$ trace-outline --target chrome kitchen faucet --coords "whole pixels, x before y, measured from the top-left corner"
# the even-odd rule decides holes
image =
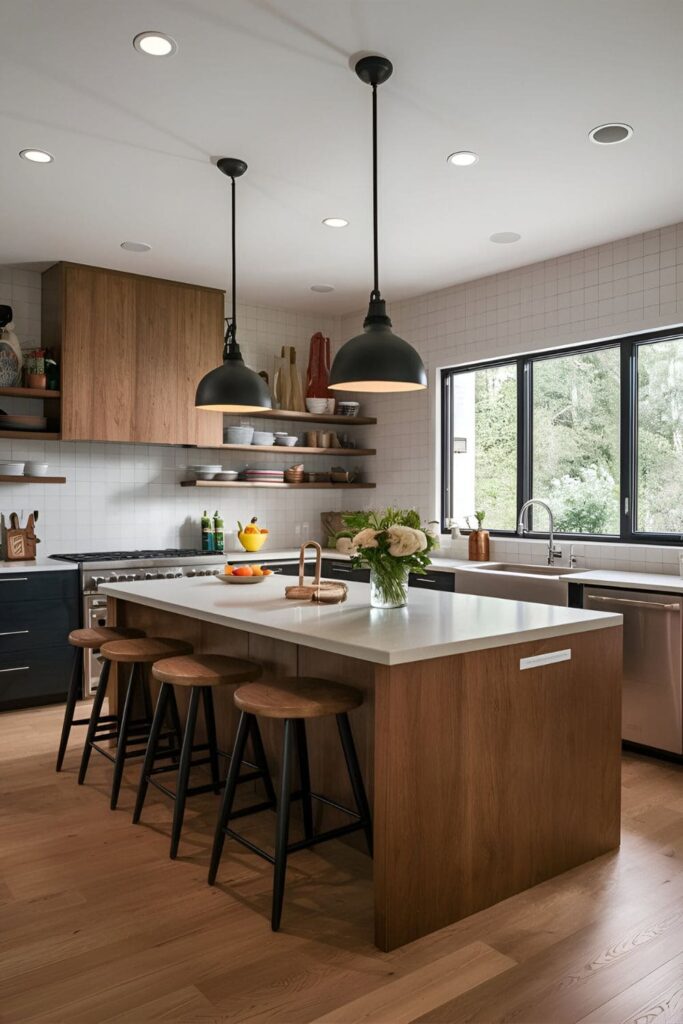
[[[554,547],[554,518],[550,507],[545,501],[538,499],[530,499],[524,503],[520,511],[517,529],[518,536],[525,536],[528,532],[528,509],[535,504],[542,506],[547,511],[549,520],[549,536],[547,565],[553,566],[555,558],[560,558],[562,554],[561,549]]]

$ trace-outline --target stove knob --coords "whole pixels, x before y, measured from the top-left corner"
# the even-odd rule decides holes
[[[117,582],[119,578],[117,574],[116,573],[112,573],[108,578],[108,582],[112,583],[116,583]]]
[[[152,580],[156,578],[157,578],[156,574],[151,572],[146,572],[144,578],[146,580]]]
[[[174,577],[174,573],[172,572],[167,572],[162,575],[166,579],[173,579]]]
[[[210,574],[214,576],[219,575],[221,571],[219,568],[214,568],[210,570]]]
[[[96,590],[100,584],[105,582],[106,578],[103,576],[95,576],[91,578],[91,584]]]
[[[189,578],[195,577],[197,574],[196,570],[192,569],[189,569],[185,575]]]

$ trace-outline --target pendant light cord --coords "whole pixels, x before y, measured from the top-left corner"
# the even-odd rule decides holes
[[[232,224],[232,237],[231,241],[232,253],[232,330],[233,338],[236,338],[236,201],[235,178],[231,176],[231,202]]]
[[[374,261],[374,287],[371,296],[373,300],[380,298],[379,283],[378,234],[378,190],[377,147],[377,85],[373,82],[372,89],[372,127],[373,149],[373,209]]]

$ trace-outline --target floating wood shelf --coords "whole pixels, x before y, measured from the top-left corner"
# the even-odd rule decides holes
[[[325,455],[333,457],[340,456],[372,456],[376,454],[376,449],[329,448],[274,445],[269,446],[263,445],[257,445],[223,444],[219,449],[253,453],[264,452],[282,454],[288,453],[292,455],[301,454],[308,454]]]
[[[61,434],[57,432],[31,431],[26,430],[20,431],[4,430],[0,430],[0,440],[6,439],[23,440],[29,441],[34,440],[61,440]]]
[[[58,390],[51,390],[34,388],[16,387],[5,387],[0,389],[0,397],[10,397],[36,399],[56,399],[61,398],[61,392]]]
[[[377,484],[360,482],[354,483],[334,483],[330,482],[312,483],[260,482],[237,481],[193,480],[181,481],[181,487],[248,488],[310,489],[368,489],[375,488]]]
[[[348,416],[335,414],[331,415],[320,415],[290,410],[275,409],[245,414],[254,419],[275,419],[307,422],[312,423],[356,425],[375,425],[377,421],[376,417]]]
[[[20,483],[62,484],[66,483],[66,477],[40,476],[31,476],[23,475],[0,475],[0,483],[11,483],[15,484]]]

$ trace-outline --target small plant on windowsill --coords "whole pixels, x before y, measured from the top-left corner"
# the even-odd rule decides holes
[[[352,535],[348,547],[354,568],[370,568],[370,601],[372,606],[380,608],[396,608],[407,604],[409,572],[424,574],[431,561],[428,553],[438,546],[438,539],[427,526],[423,526],[417,511],[388,508],[381,512],[373,511],[350,513],[344,516],[345,523]]]
[[[468,550],[468,554],[469,560],[476,561],[489,561],[490,555],[490,539],[489,532],[483,529],[483,523],[486,514],[485,511],[475,511],[474,514],[477,524],[476,528],[472,528],[469,515],[465,520],[467,525],[470,530]]]

